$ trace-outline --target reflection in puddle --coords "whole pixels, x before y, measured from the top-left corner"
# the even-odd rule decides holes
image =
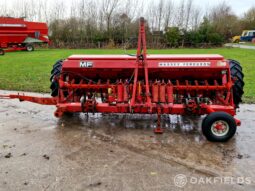
[[[254,166],[254,162],[252,157],[242,157],[249,155],[247,144],[250,145],[255,141],[246,140],[247,132],[242,132],[242,127],[238,128],[238,132],[234,138],[225,143],[212,143],[207,141],[203,136],[200,129],[203,117],[189,116],[162,115],[162,126],[165,132],[161,135],[154,135],[153,130],[156,126],[157,115],[143,115],[131,114],[127,115],[119,114],[88,114],[75,114],[72,116],[66,116],[58,120],[57,139],[68,145],[70,144],[69,139],[70,134],[66,134],[66,129],[68,133],[75,131],[79,136],[80,140],[72,140],[72,144],[77,144],[82,145],[84,139],[95,139],[112,144],[116,144],[139,153],[156,154],[156,156],[173,160],[188,166],[192,166],[198,168],[208,168],[216,173],[231,175],[236,174],[238,175],[247,173],[248,166]],[[245,126],[245,119],[243,124]]]
[[[77,129],[76,133],[78,134],[80,140],[77,140],[77,144],[82,145],[82,137],[86,136],[86,139],[96,139],[121,146],[138,153],[142,152],[150,155],[165,158],[172,161],[176,161],[186,166],[194,166],[191,168],[210,168],[211,174],[216,174],[215,170],[225,171],[231,164],[236,155],[235,142],[234,138],[226,145],[215,143],[210,143],[205,139],[200,131],[202,117],[190,116],[162,115],[162,126],[164,129],[164,133],[160,135],[155,135],[152,129],[156,127],[157,115],[140,115],[104,114],[89,114],[88,116],[84,114],[76,114],[72,116],[66,116],[59,120],[58,124],[65,127],[71,133],[73,129]],[[70,143],[61,136],[57,136],[64,142],[69,145]],[[61,134],[63,135],[63,131],[61,130]],[[228,152],[227,158],[226,156],[226,152]]]
[[[69,116],[65,116],[59,120],[58,124],[63,124],[63,122],[66,126],[75,125],[81,125],[86,127],[95,128],[110,127],[128,129],[135,129],[152,130],[156,127],[157,119],[157,115],[143,114],[144,115],[136,114],[88,114],[90,115],[84,114],[74,114]],[[178,132],[187,133],[195,133],[200,134],[201,117],[170,115],[162,115],[161,120],[161,125],[167,133],[167,131],[178,133]]]

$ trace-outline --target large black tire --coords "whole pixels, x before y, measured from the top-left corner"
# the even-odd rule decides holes
[[[232,138],[235,134],[236,130],[236,123],[234,118],[229,114],[225,112],[214,112],[205,117],[202,123],[202,131],[207,140],[214,142],[225,142]],[[223,127],[226,127],[222,130],[218,130],[216,126],[219,122],[219,125],[223,124]]]
[[[2,49],[0,49],[0,56],[3,56],[5,53],[6,52]]]
[[[30,52],[34,51],[34,46],[31,44],[27,44],[26,47],[26,51]]]
[[[243,89],[245,84],[243,78],[244,80],[244,75],[242,71],[242,67],[241,67],[240,63],[234,60],[229,60],[230,69],[231,73],[231,77],[235,80],[235,82],[233,86],[233,95],[234,103],[237,109],[238,107],[239,109],[239,105],[242,101],[242,97],[244,93]]]
[[[51,96],[54,97],[58,96],[59,85],[58,82],[58,77],[60,76],[62,69],[63,60],[60,60],[56,62],[53,66],[53,68],[51,72],[51,76],[50,78],[51,84],[50,89],[51,87]]]

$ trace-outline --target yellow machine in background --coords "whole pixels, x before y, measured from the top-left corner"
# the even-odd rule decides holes
[[[242,35],[238,36],[234,36],[232,39],[233,44],[234,43],[245,42],[251,42],[254,37],[255,39],[255,30],[243,30]]]

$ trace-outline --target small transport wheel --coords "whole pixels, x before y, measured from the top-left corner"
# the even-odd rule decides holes
[[[0,49],[0,54],[1,56],[5,54],[5,51],[2,49]]]
[[[26,50],[29,52],[34,51],[34,46],[31,44],[27,44],[26,46]]]
[[[214,142],[225,142],[229,140],[229,139],[233,137],[236,131],[236,123],[234,118],[229,114],[225,112],[214,112],[205,117],[202,123],[202,131],[207,140]]]

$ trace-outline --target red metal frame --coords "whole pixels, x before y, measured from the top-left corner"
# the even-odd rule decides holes
[[[155,133],[162,133],[163,131],[160,125],[160,119],[162,114],[176,114],[203,115],[218,111],[223,111],[234,116],[236,113],[236,108],[233,102],[233,96],[232,89],[233,83],[228,62],[221,55],[147,55],[146,43],[145,26],[144,18],[140,20],[140,30],[138,38],[138,45],[137,52],[135,57],[124,55],[74,55],[63,61],[62,70],[60,74],[54,77],[54,81],[58,83],[58,96],[54,98],[44,98],[21,95],[2,95],[0,98],[9,98],[13,99],[17,98],[23,101],[27,101],[49,105],[56,105],[57,109],[55,113],[55,117],[60,117],[66,112],[133,113],[158,114],[158,123]],[[240,125],[240,121],[236,119],[237,125]]]
[[[9,52],[22,51],[26,50],[26,47],[22,47],[14,46],[7,49],[4,49],[4,52]]]

